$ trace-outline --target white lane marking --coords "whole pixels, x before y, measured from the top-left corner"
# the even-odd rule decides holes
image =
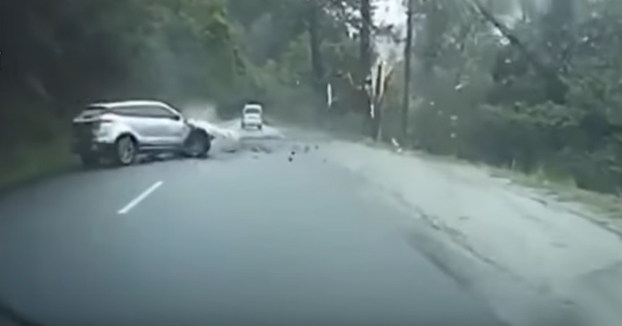
[[[118,215],[123,215],[128,213],[128,212],[142,201],[163,184],[163,181],[158,181],[134,199],[116,213],[120,214]]]

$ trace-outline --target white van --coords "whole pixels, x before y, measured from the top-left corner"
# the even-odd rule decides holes
[[[242,114],[241,125],[241,129],[245,129],[250,127],[255,128],[262,130],[263,125],[262,120],[262,115],[263,109],[261,105],[253,103],[251,104],[249,103],[244,106]]]

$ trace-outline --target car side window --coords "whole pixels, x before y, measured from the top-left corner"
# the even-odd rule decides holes
[[[125,116],[138,117],[142,115],[143,113],[142,109],[140,107],[132,106],[126,106],[122,107],[117,107],[112,109],[113,112],[117,114]]]
[[[119,107],[112,110],[120,115],[135,117],[165,118],[172,118],[175,114],[169,110],[165,108],[154,105],[144,105],[138,106]]]
[[[145,106],[143,110],[145,116],[156,118],[170,118],[174,117],[174,115],[171,111],[159,106]]]

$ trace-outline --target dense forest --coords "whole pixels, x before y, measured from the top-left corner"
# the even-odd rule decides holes
[[[63,143],[70,117],[88,102],[130,98],[157,98],[181,107],[192,100],[208,100],[216,103],[221,115],[235,114],[243,102],[250,98],[264,101],[271,115],[320,125],[335,124],[384,140],[397,139],[405,146],[524,171],[571,178],[579,187],[617,194],[622,186],[622,60],[618,54],[622,48],[622,2],[615,0],[170,0],[0,0],[0,168],[7,172],[36,160],[47,164],[65,157],[52,151]],[[404,7],[402,22],[381,23],[375,18],[384,2],[397,2]],[[372,79],[378,60],[383,59],[389,72],[383,92],[369,90],[367,86],[384,84]],[[326,85],[332,85],[334,102],[327,106]],[[394,48],[392,55],[383,54],[379,40]]]

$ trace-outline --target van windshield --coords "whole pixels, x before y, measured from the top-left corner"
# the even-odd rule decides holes
[[[257,107],[248,107],[244,109],[244,113],[247,114],[261,114],[261,109]]]

